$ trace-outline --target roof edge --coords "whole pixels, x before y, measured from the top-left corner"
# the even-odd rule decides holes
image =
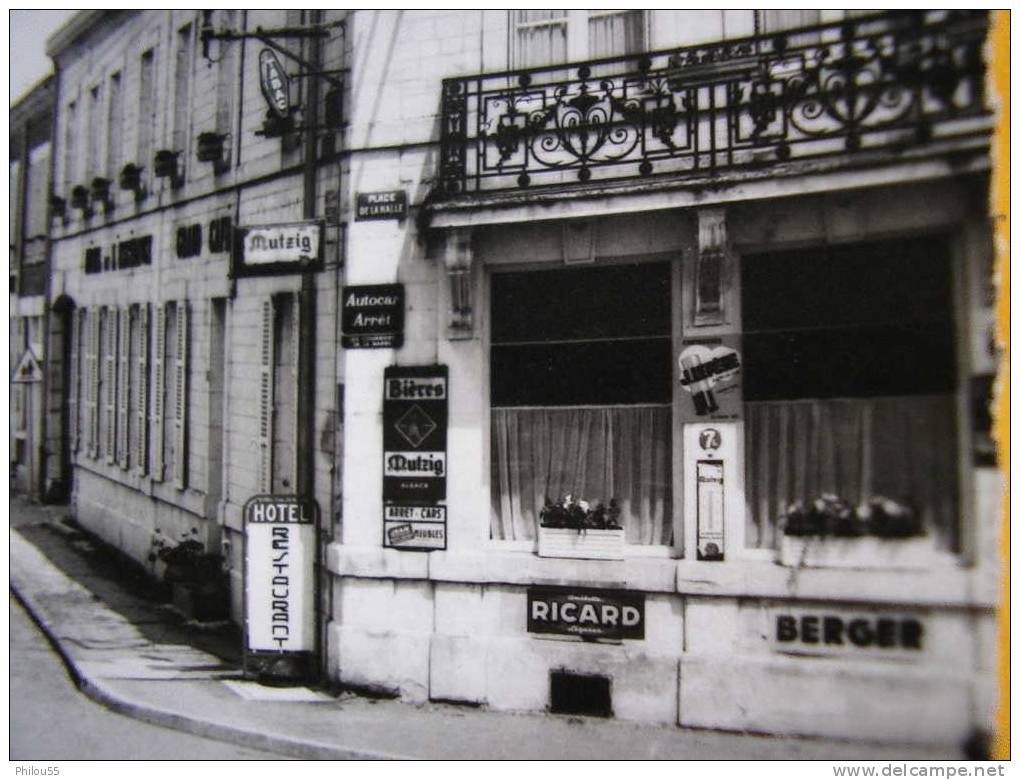
[[[64,52],[68,48],[77,40],[102,20],[108,14],[120,13],[118,11],[107,9],[91,9],[79,11],[47,38],[45,50],[47,55],[53,58]]]

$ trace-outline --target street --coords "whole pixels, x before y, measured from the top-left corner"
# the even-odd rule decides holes
[[[144,723],[110,711],[87,698],[76,689],[59,657],[19,603],[10,596],[10,760],[72,760],[175,759],[198,760],[284,760],[282,756],[244,748]]]

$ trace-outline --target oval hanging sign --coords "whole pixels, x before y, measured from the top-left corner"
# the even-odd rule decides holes
[[[270,108],[279,118],[286,118],[290,108],[288,79],[280,62],[275,53],[268,49],[262,49],[259,56],[260,74],[260,82],[262,93]]]

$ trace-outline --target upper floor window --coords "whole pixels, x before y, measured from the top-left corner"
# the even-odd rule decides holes
[[[102,173],[102,129],[104,124],[102,114],[102,97],[100,84],[90,89],[88,125],[87,131],[88,135],[87,167],[86,176],[87,182]]]
[[[112,179],[116,178],[119,170],[122,152],[123,124],[122,82],[121,73],[117,72],[112,75],[109,82],[109,96],[107,109],[107,130],[106,176]]]
[[[63,187],[66,197],[77,183],[75,179],[77,173],[76,169],[77,163],[77,141],[79,129],[77,125],[77,101],[71,101],[68,105],[65,113],[66,117],[64,135]]]
[[[151,165],[151,161],[155,120],[155,82],[154,78],[155,64],[155,49],[148,49],[141,56],[140,63],[139,80],[138,120],[137,155],[136,164],[145,167]]]
[[[511,25],[513,64],[517,67],[529,67],[601,58],[640,52],[646,48],[646,20],[644,11],[616,10],[539,10],[530,9],[511,11]]]

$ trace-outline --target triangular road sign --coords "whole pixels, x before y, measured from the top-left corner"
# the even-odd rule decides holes
[[[26,350],[18,361],[13,373],[11,381],[14,383],[33,383],[42,381],[43,377],[43,371],[38,361],[30,349]]]

